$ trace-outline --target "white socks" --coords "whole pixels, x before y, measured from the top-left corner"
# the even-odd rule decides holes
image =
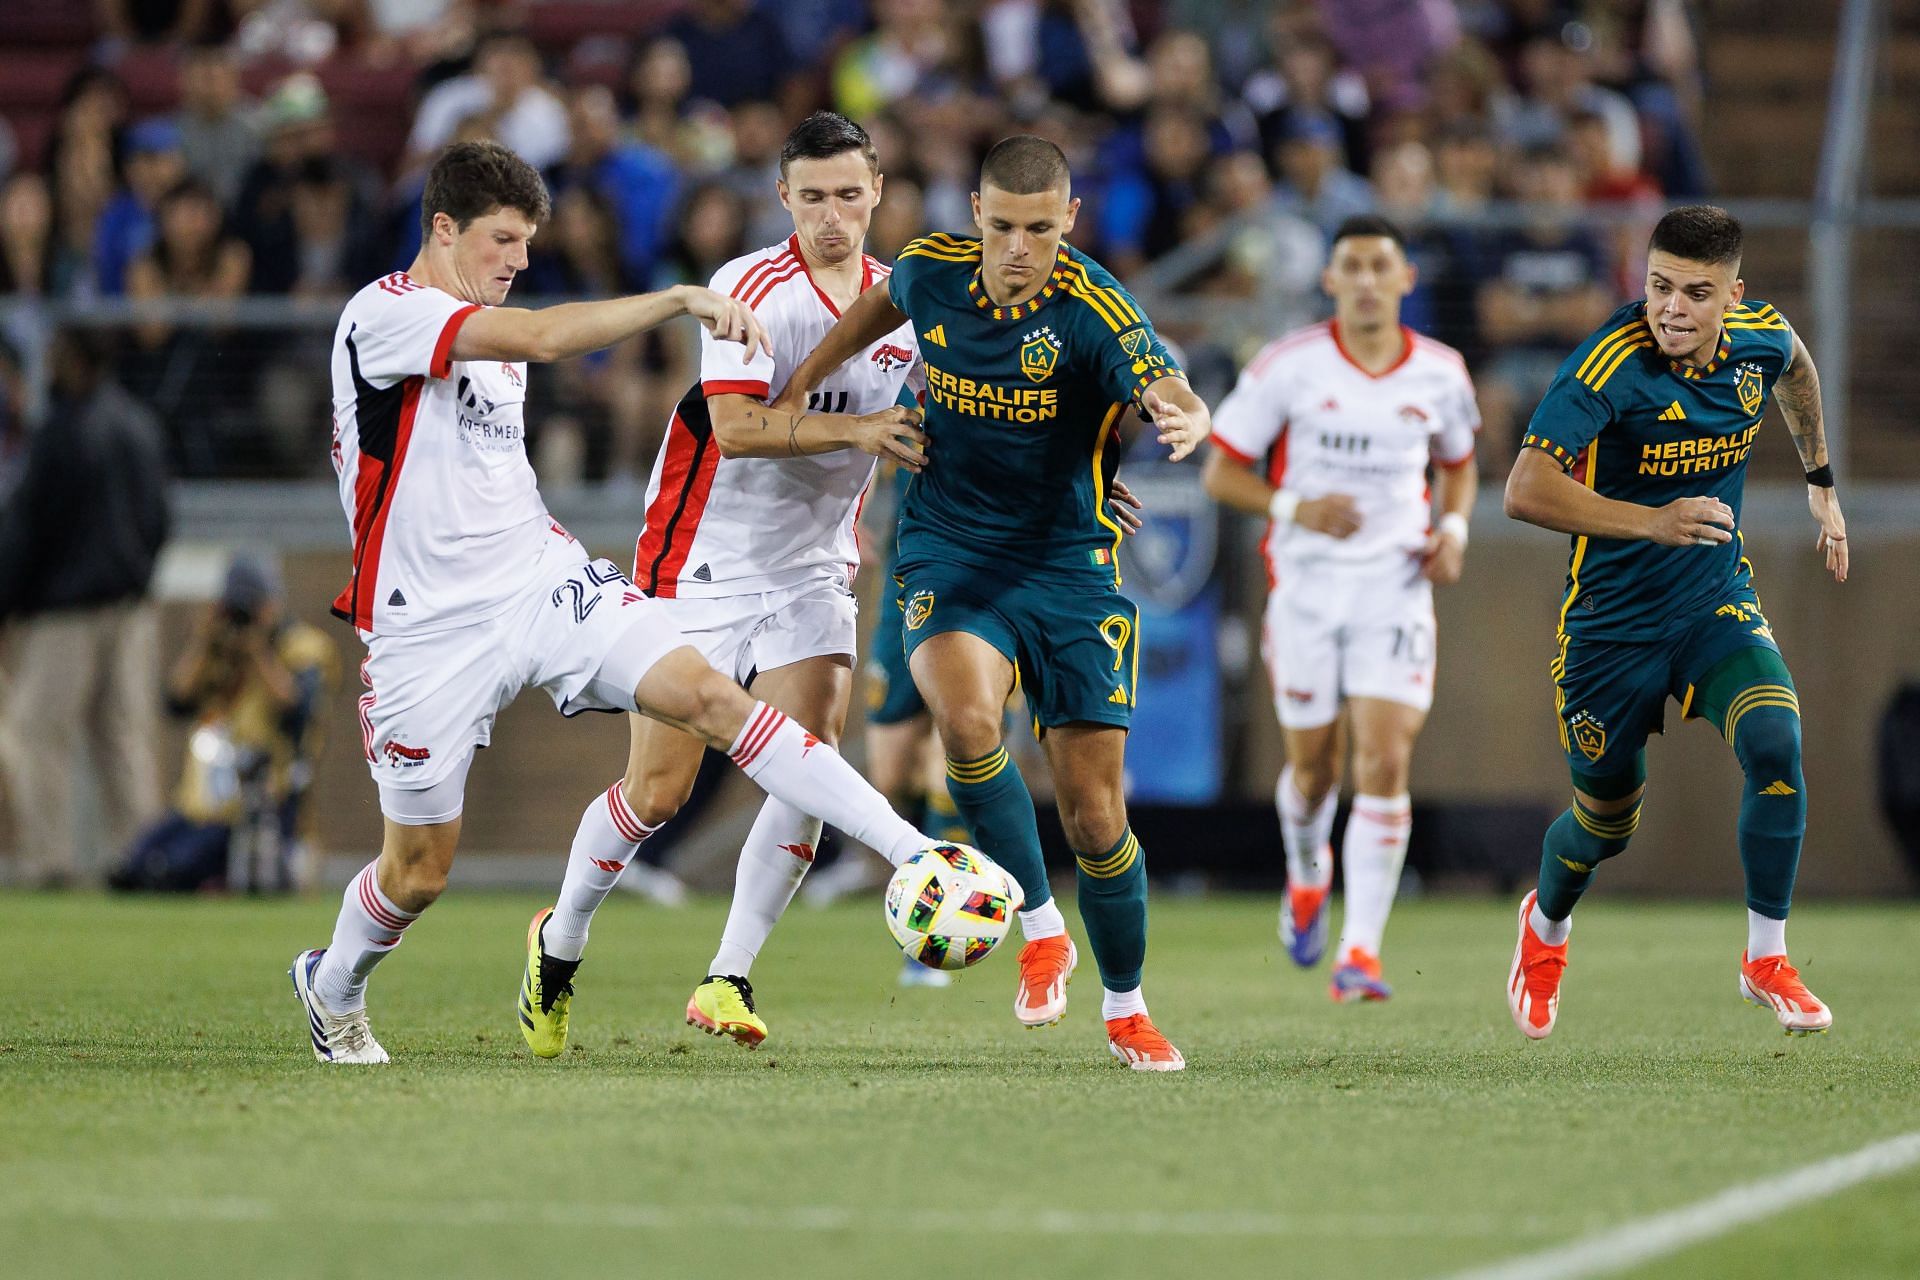
[[[707,972],[712,974],[746,977],[757,954],[791,900],[814,859],[822,831],[822,822],[771,796],[764,803],[742,849],[730,909],[719,948]]]
[[[313,974],[313,990],[333,1014],[347,1014],[364,1008],[367,977],[380,960],[402,940],[405,930],[419,916],[400,910],[378,887],[376,862],[367,864],[351,881],[344,894],[332,941]]]
[[[1389,797],[1361,795],[1355,797],[1343,837],[1342,852],[1345,887],[1343,925],[1336,955],[1343,958],[1350,948],[1357,948],[1371,956],[1379,956],[1386,922],[1396,893],[1411,829],[1410,797],[1404,793]]]
[[[1103,991],[1102,1014],[1104,1020],[1112,1020],[1149,1012],[1143,997],[1143,988],[1137,986],[1127,992]]]
[[[1330,789],[1318,806],[1310,807],[1296,785],[1293,766],[1284,766],[1276,787],[1275,800],[1283,836],[1289,884],[1298,887],[1323,887],[1331,883],[1333,869],[1328,846],[1338,801],[1337,789]]]
[[[1062,935],[1066,932],[1066,923],[1055,898],[1050,897],[1044,904],[1031,910],[1017,912],[1023,938],[1029,942]]]
[[[1786,955],[1785,933],[1786,921],[1772,919],[1749,909],[1747,913],[1748,919],[1748,935],[1747,954],[1749,962],[1769,956]]]
[[[592,915],[612,890],[642,842],[656,830],[641,823],[625,799],[620,780],[587,806],[580,819],[569,855],[566,873],[554,911],[543,928],[542,945],[546,954],[558,960],[579,961],[587,940]]]
[[[933,842],[896,814],[882,796],[834,750],[764,702],[756,704],[739,736],[728,749],[731,760],[765,791],[797,809],[818,818],[881,853],[895,867]]]
[[[1544,916],[1540,909],[1536,898],[1535,904],[1531,907],[1529,915],[1529,926],[1539,940],[1551,946],[1565,945],[1570,935],[1571,925],[1571,917],[1558,921],[1553,921]]]

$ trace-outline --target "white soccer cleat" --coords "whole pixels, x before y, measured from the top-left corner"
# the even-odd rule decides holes
[[[312,975],[326,949],[317,949],[299,953],[289,971],[297,996],[307,1011],[312,1046],[316,1059],[322,1062],[354,1064],[384,1064],[390,1061],[388,1054],[374,1038],[364,1009],[345,1015],[336,1015],[329,1010],[311,988]]]
[[[1066,989],[1077,963],[1077,952],[1070,938],[1063,934],[1025,943],[1019,955],[1019,985],[1014,1006],[1016,1018],[1028,1028],[1044,1027],[1060,1021],[1066,1010],[1067,994]]]
[[[1739,986],[1741,994],[1748,1002],[1771,1010],[1788,1036],[1823,1033],[1830,1029],[1833,1020],[1831,1012],[1802,982],[1796,969],[1788,963],[1784,955],[1764,957],[1756,961],[1749,961],[1744,951]]]

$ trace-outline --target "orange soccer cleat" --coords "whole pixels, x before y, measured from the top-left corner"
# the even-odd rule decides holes
[[[1064,1016],[1066,1005],[1066,989],[1077,963],[1077,953],[1070,938],[1063,934],[1027,942],[1019,954],[1020,983],[1014,1004],[1015,1017],[1024,1025],[1034,1029],[1058,1022]]]
[[[1521,903],[1518,920],[1519,935],[1510,971],[1507,995],[1512,1016],[1519,1029],[1530,1039],[1543,1040],[1554,1030],[1560,985],[1567,963],[1567,943],[1553,946],[1542,941],[1530,926],[1530,915],[1537,898],[1537,892],[1529,892]]]
[[[1750,1003],[1771,1009],[1788,1036],[1825,1033],[1832,1025],[1832,1012],[1809,991],[1784,955],[1769,956],[1751,962],[1743,951],[1740,993]]]
[[[1185,1065],[1183,1056],[1154,1026],[1145,1013],[1106,1020],[1110,1051],[1135,1071],[1173,1072],[1183,1070]]]
[[[1349,947],[1331,974],[1329,996],[1338,1003],[1369,1002],[1385,1001],[1391,998],[1392,988],[1383,981],[1381,965],[1377,956],[1357,947]]]

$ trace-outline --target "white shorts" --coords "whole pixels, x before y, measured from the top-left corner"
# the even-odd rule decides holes
[[[546,691],[562,713],[636,710],[634,692],[641,678],[661,657],[688,644],[658,600],[646,596],[608,559],[589,560],[577,541],[558,531],[543,544],[541,569],[522,599],[495,617],[466,627],[411,636],[365,635],[368,651],[361,675],[369,690],[360,698],[359,720],[368,767],[380,789],[383,813],[397,822],[419,825],[449,821],[460,813],[465,772],[475,749],[488,745],[494,718],[522,689],[532,684]]]
[[[1390,573],[1356,572],[1348,565],[1302,571],[1282,566],[1279,583],[1269,595],[1264,620],[1262,646],[1280,723],[1287,729],[1313,729],[1333,722],[1345,698],[1375,698],[1426,710],[1431,707],[1436,660],[1436,634],[1430,581],[1397,564]]]
[[[828,573],[781,590],[712,598],[680,597],[656,601],[685,640],[699,650],[712,667],[745,686],[755,675],[813,657],[856,653],[857,603],[843,575]]]

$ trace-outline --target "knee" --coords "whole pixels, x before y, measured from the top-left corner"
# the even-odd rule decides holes
[[[1059,797],[1059,809],[1063,830],[1072,848],[1083,853],[1100,853],[1118,842],[1125,831],[1127,822],[1123,799],[1117,790],[1102,788],[1089,793],[1062,793]]]
[[[1292,766],[1292,785],[1309,806],[1318,806],[1335,787],[1338,781],[1335,763],[1330,753],[1324,758],[1306,757],[1290,762]]]
[[[1737,757],[1748,774],[1770,774],[1769,780],[1784,779],[1799,773],[1801,762],[1801,724],[1798,714],[1786,708],[1769,706],[1755,708],[1741,716],[1736,726],[1733,745]]]
[[[445,889],[452,859],[452,843],[432,828],[408,828],[405,836],[385,851],[381,887],[398,907],[412,915],[423,911],[437,899]]]
[[[1411,752],[1410,744],[1368,744],[1356,747],[1354,765],[1354,784],[1357,792],[1368,795],[1395,796],[1406,793],[1409,783]]]
[[[957,760],[976,760],[997,750],[1002,745],[1002,723],[999,708],[976,705],[964,705],[945,709],[938,722],[938,731],[943,748],[949,758]]]
[[[689,799],[694,783],[694,776],[679,777],[661,773],[630,773],[621,783],[623,794],[631,811],[647,828],[657,828],[676,815]]]

